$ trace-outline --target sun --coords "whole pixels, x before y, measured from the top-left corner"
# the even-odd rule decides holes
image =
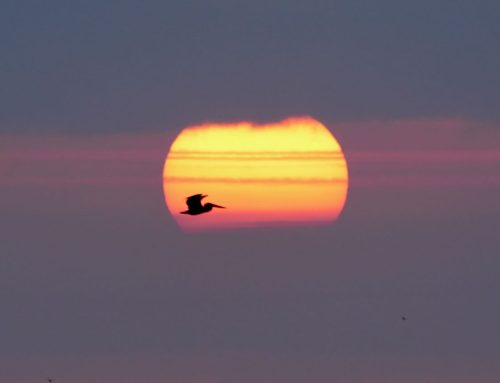
[[[187,127],[181,131],[170,147],[163,169],[163,187],[167,207],[181,228],[187,231],[198,230],[286,225],[328,224],[338,218],[345,204],[348,188],[348,172],[346,160],[339,143],[325,126],[311,117],[293,117],[276,123],[260,124],[249,122],[223,123],[210,123]],[[208,213],[195,216],[180,214],[186,207],[186,197],[197,194],[209,195],[203,200],[222,205],[227,209],[215,209]]]

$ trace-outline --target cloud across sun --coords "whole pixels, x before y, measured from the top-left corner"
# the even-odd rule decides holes
[[[288,118],[278,123],[258,124],[250,122],[222,123],[210,123],[186,127],[175,139],[166,158],[163,173],[163,183],[166,205],[180,226],[187,231],[211,229],[282,225],[295,225],[315,223],[328,223],[337,219],[345,203],[348,187],[348,174],[346,160],[338,142],[324,125],[309,117]],[[186,208],[186,197],[200,193],[208,195],[207,200],[228,207],[195,217],[178,214]]]

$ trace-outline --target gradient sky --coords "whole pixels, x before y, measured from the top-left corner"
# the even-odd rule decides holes
[[[500,223],[500,82],[499,3],[495,1],[341,1],[165,2],[99,1],[72,2],[6,1],[0,15],[0,382],[42,382],[49,375],[57,382],[96,383],[328,382],[371,383],[497,383],[500,379],[499,231]],[[207,121],[271,121],[307,114],[329,127],[343,147],[349,165],[350,189],[344,214],[334,225],[320,228],[256,229],[188,235],[181,232],[166,210],[162,188],[162,167],[170,144],[183,127]]]

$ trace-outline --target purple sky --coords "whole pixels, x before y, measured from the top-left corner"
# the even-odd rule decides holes
[[[56,382],[95,383],[329,382],[366,383],[497,383],[500,379],[499,231],[500,225],[500,119],[498,106],[500,57],[498,1],[332,1],[177,2],[87,1],[42,3],[29,1],[8,1],[0,13],[0,105],[0,383],[42,382],[50,375]],[[347,204],[341,219],[332,226],[232,231],[187,235],[180,231],[164,205],[161,170],[170,144],[182,127],[203,121],[270,120],[309,114],[329,127],[345,150],[351,181]]]
[[[283,381],[424,382],[494,382],[500,375],[497,324],[500,318],[497,302],[500,245],[498,240],[500,175],[499,127],[463,120],[397,121],[330,123],[345,150],[350,169],[351,189],[344,214],[335,225],[323,228],[249,230],[186,235],[178,229],[164,206],[161,184],[161,165],[174,135],[154,133],[87,135],[4,135],[2,142],[2,267],[0,273],[3,309],[0,353],[2,380],[18,382],[40,381],[44,375],[56,375],[59,381],[84,382],[167,382]]]

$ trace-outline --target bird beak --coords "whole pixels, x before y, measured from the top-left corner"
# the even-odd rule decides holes
[[[225,208],[223,209],[227,208],[219,205],[213,204],[212,204],[213,207],[221,208]]]

